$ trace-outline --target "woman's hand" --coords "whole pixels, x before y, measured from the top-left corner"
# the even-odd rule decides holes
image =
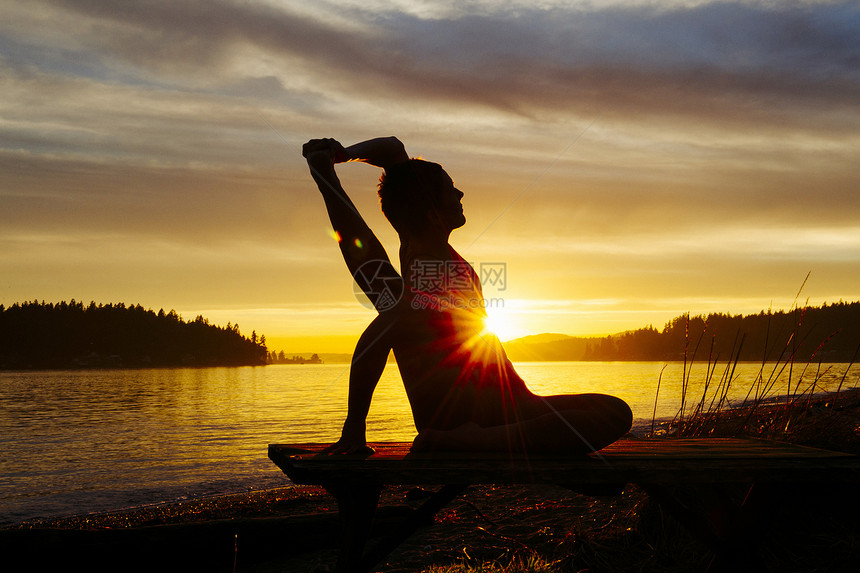
[[[318,161],[320,156],[327,155],[332,164],[343,163],[350,159],[349,155],[343,146],[337,140],[329,138],[323,138],[321,139],[313,139],[304,144],[302,148],[302,155],[310,162],[312,158]]]

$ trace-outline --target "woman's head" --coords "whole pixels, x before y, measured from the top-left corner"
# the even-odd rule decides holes
[[[455,188],[452,180],[440,165],[418,159],[411,159],[387,169],[380,179],[378,192],[383,213],[398,233],[419,232],[431,226],[438,226],[449,232],[463,225],[465,220],[460,202],[463,194]]]

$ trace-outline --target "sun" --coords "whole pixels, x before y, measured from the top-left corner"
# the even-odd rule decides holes
[[[493,333],[502,341],[508,341],[521,335],[520,329],[516,323],[516,320],[512,317],[511,313],[506,313],[504,308],[487,308],[487,316],[484,320],[484,325],[485,329]]]

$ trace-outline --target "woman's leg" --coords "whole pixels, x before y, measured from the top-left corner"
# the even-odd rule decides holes
[[[598,450],[613,442],[628,432],[632,423],[632,413],[628,405],[616,397],[600,394],[581,394],[575,395],[541,396],[534,395],[524,396],[518,401],[515,420],[505,425],[482,426],[473,422],[448,430],[424,429],[413,444],[413,450],[503,451],[582,454]]]
[[[580,394],[576,395],[534,396],[520,405],[520,423],[522,434],[523,450],[535,452],[557,452],[586,453],[599,450],[627,434],[632,424],[632,413],[628,405],[622,400],[613,396],[602,394]]]

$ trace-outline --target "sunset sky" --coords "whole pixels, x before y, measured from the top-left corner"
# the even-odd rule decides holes
[[[809,272],[799,302],[860,300],[860,5],[856,2],[730,2],[682,1],[538,2],[193,0],[123,2],[0,0],[0,304],[29,300],[119,302],[175,310],[188,320],[201,313],[217,324],[238,323],[244,334],[266,334],[271,350],[348,352],[374,313],[358,303],[300,149],[308,138],[334,137],[346,144],[377,136],[397,135],[411,154],[444,164],[461,191],[468,223],[451,236],[452,245],[473,264],[506,263],[506,289],[486,285],[503,339],[546,332],[596,336],[652,324],[659,328],[679,313],[747,312],[790,307]],[[378,209],[376,168],[350,163],[338,168],[345,187],[394,259],[398,239]]]

